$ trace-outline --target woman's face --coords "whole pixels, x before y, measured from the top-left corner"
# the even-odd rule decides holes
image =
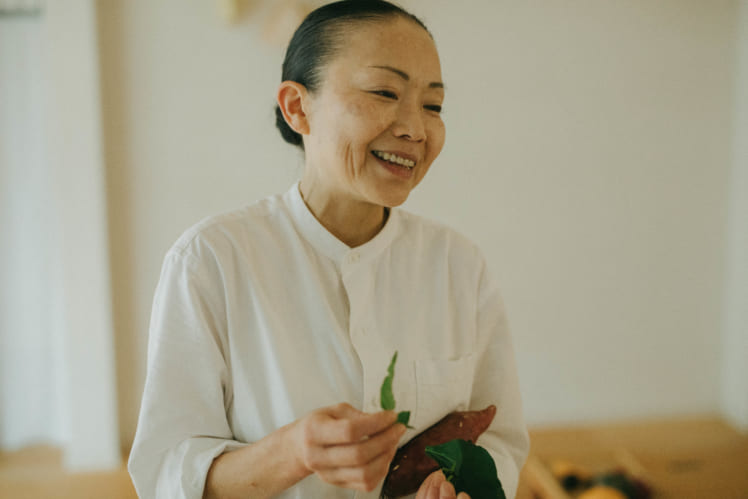
[[[434,42],[426,31],[412,21],[395,16],[381,23],[357,23],[345,29],[343,45],[323,70],[320,87],[308,97],[306,111],[310,134],[304,136],[307,168],[304,176],[312,175],[317,188],[323,187],[330,195],[382,206],[397,206],[404,202],[411,191],[423,178],[445,143],[445,128],[440,113],[444,92],[438,55]]]

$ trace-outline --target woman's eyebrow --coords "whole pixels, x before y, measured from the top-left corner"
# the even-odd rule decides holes
[[[368,67],[379,69],[383,69],[391,72],[396,74],[408,82],[410,80],[410,76],[403,71],[393,67],[389,66],[380,66],[376,65],[374,66],[370,66]],[[441,82],[429,82],[429,88],[444,88],[444,84]]]

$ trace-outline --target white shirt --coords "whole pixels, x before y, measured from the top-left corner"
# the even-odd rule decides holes
[[[393,390],[398,410],[410,410],[413,429],[404,435],[402,444],[453,410],[481,409],[493,403],[499,408],[491,426],[477,442],[491,452],[507,497],[514,497],[520,472],[530,445],[523,419],[513,349],[499,293],[476,246],[454,231],[398,209],[392,209],[384,228],[368,243],[352,249],[330,234],[307,209],[296,184],[286,194],[274,196],[240,210],[210,218],[187,231],[167,253],[154,299],[148,349],[148,371],[136,435],[128,466],[140,499],[201,499],[208,470],[214,457],[257,440],[316,409],[345,401],[364,411],[379,411],[379,390],[394,351],[398,351]],[[284,498],[379,498],[379,489],[368,495],[330,486],[312,474],[280,496]]]

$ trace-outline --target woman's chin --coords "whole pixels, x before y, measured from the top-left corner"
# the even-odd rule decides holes
[[[380,201],[378,204],[388,208],[392,208],[397,207],[401,205],[406,201],[408,197],[410,192],[402,193],[394,193],[390,192],[388,193],[384,193],[380,196]]]

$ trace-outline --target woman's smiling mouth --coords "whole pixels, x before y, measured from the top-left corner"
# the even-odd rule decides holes
[[[401,179],[406,180],[413,178],[415,171],[416,162],[397,154],[380,151],[372,151],[372,155],[377,162],[386,170],[393,175]]]
[[[383,160],[409,169],[413,169],[417,163],[410,159],[405,158],[394,153],[380,151],[376,151],[376,150],[371,153],[378,158]]]

